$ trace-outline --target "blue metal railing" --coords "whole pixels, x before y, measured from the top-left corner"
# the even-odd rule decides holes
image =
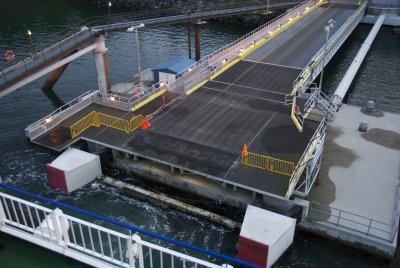
[[[125,229],[129,230],[134,233],[138,233],[143,234],[156,239],[160,240],[188,249],[228,262],[228,263],[242,267],[256,268],[257,266],[241,260],[231,257],[212,251],[189,244],[181,241],[172,239],[168,237],[127,224],[113,219],[105,216],[103,216],[66,204],[38,195],[19,189],[15,187],[0,183],[0,187],[28,197],[34,198],[35,200],[45,202],[55,207],[65,208],[71,211],[79,213],[90,217],[94,219],[100,220]]]

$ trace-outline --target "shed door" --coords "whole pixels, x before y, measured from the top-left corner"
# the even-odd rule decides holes
[[[169,84],[175,81],[176,74],[165,73],[163,72],[159,72],[159,80],[165,83],[169,83]]]

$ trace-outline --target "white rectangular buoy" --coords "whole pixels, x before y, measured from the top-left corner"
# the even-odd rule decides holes
[[[102,175],[100,160],[99,156],[76,149],[70,148],[63,153],[51,163],[47,165],[48,179],[51,187],[62,191],[68,193],[80,188],[93,180],[98,176]]]
[[[239,259],[243,260],[262,267],[271,267],[275,262],[286,250],[293,242],[296,220],[292,218],[288,217],[253,206],[248,205],[239,238],[238,255]]]

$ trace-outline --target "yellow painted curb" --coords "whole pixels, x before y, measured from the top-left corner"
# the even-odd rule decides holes
[[[190,95],[191,94],[195,91],[201,87],[209,81],[209,79],[206,79],[206,80],[200,83],[194,87],[187,91],[186,90],[186,95]]]
[[[291,113],[291,118],[299,132],[302,132],[303,130],[303,128],[299,122],[296,116],[295,115],[295,103],[292,104]]]
[[[210,80],[213,80],[214,79],[227,70],[234,65],[240,61],[239,59],[235,59],[235,60],[220,70],[210,77]]]
[[[289,28],[292,25],[296,23],[307,15],[318,7],[325,3],[325,1],[321,2],[319,2],[313,6],[311,7],[300,16],[299,16],[287,23],[282,27],[279,29],[274,31],[266,38],[251,48],[243,52],[238,58],[242,59],[256,50],[272,39],[277,35]]]
[[[142,102],[132,108],[131,109],[132,112],[135,111],[148,103],[165,93],[168,90],[164,89],[159,92],[151,96]]]
[[[311,7],[300,16],[299,16],[287,23],[282,27],[279,29],[272,32],[270,36],[265,39],[261,41],[253,47],[243,52],[238,55],[238,59],[236,59],[232,62],[213,75],[208,79],[200,83],[191,89],[186,92],[186,96],[191,94],[202,86],[209,81],[214,79],[220,75],[245,57],[250,54],[263,45],[275,37],[275,36],[289,28],[292,25],[296,23],[318,7],[327,2],[325,1],[321,1],[323,2],[318,2],[318,3]]]

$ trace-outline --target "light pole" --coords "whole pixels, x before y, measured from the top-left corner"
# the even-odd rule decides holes
[[[140,89],[142,86],[142,81],[141,72],[140,61],[141,63],[140,56],[139,40],[138,37],[138,29],[141,28],[142,28],[146,26],[142,23],[136,26],[132,26],[126,30],[128,31],[126,32],[131,32],[135,31],[136,41],[137,50],[138,66],[139,83]]]
[[[326,37],[324,50],[323,59],[322,68],[320,78],[319,86],[319,90],[321,90],[323,78],[324,67],[325,65],[325,60],[327,49],[328,42],[330,33],[330,28],[333,28],[334,26],[335,21],[332,19],[331,18],[328,22],[328,25],[324,27],[324,29],[326,32]]]
[[[109,15],[110,17],[111,12],[110,11],[112,4],[111,2],[108,2],[108,9],[109,13],[108,11]]]
[[[27,33],[28,37],[30,41],[31,47],[31,54],[32,52],[35,53],[37,52],[34,50],[33,42],[31,37],[32,35],[32,33],[28,28]]]

